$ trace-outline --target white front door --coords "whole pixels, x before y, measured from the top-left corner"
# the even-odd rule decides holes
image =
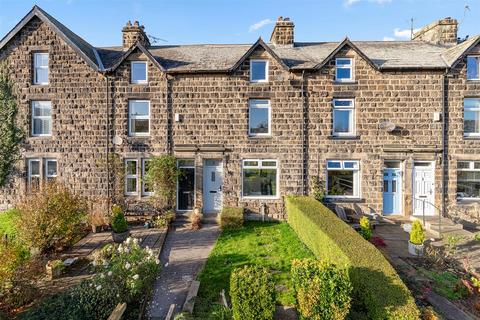
[[[223,171],[222,162],[219,160],[205,160],[204,164],[203,173],[203,213],[215,213],[221,211],[222,207],[222,203],[223,175]]]
[[[415,162],[413,172],[413,215],[422,215],[431,216],[435,214],[435,210],[434,203],[435,199],[434,194],[435,177],[434,174],[435,170],[434,163],[430,162]]]

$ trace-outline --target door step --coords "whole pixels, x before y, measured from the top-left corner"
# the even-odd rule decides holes
[[[458,224],[447,218],[443,217],[439,220],[438,216],[430,216],[425,218],[425,229],[435,237],[437,238],[453,235],[462,236],[466,236],[471,235],[471,232],[463,229],[463,225]],[[423,223],[423,217],[419,216],[410,216],[411,221],[417,220]]]

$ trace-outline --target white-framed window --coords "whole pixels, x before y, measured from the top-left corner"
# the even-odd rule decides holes
[[[146,175],[148,172],[150,159],[142,159],[142,195],[146,196],[150,196],[153,195],[153,190],[152,190],[150,185],[146,182]]]
[[[359,198],[359,161],[351,160],[327,160],[327,196],[331,198]]]
[[[55,159],[45,159],[45,180],[48,182],[56,180],[57,176],[57,160]]]
[[[52,132],[52,118],[51,113],[52,109],[50,101],[32,101],[31,104],[32,109],[31,114],[32,114],[31,129],[31,136],[51,136]]]
[[[355,118],[354,99],[333,99],[333,136],[355,136]]]
[[[145,61],[132,61],[131,64],[131,83],[136,84],[146,84],[148,81],[148,71],[147,62]]]
[[[278,160],[270,159],[246,159],[242,161],[242,198],[257,198],[261,199],[278,198],[279,190],[279,175]]]
[[[353,59],[351,58],[336,58],[335,63],[335,81],[340,82],[349,82],[353,81],[354,77],[353,76]]]
[[[457,200],[480,200],[480,161],[457,161]]]
[[[129,100],[129,136],[148,136],[150,132],[150,101],[146,100]]]
[[[257,60],[254,59],[250,60],[250,82],[256,83],[267,82],[268,82],[268,71],[269,65],[268,60]]]
[[[253,99],[249,101],[249,136],[267,136],[271,135],[271,111],[270,100],[265,100]]]
[[[464,98],[464,136],[468,137],[471,136],[475,136],[480,137],[480,98]]]
[[[136,159],[126,159],[125,162],[125,194],[128,195],[134,195],[138,194],[138,181],[139,177],[138,172],[138,160]]]
[[[34,74],[33,79],[33,83],[39,85],[45,85],[49,83],[49,54],[47,53],[34,53],[33,56]]]
[[[40,184],[41,174],[41,163],[40,159],[28,159],[27,162],[27,179],[29,187],[33,189],[39,188]]]
[[[467,56],[467,80],[480,80],[480,63],[479,65],[480,56]]]

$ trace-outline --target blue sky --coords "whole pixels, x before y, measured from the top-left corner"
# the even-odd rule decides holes
[[[0,0],[0,37],[2,37],[36,4],[41,7],[82,37],[94,45],[100,46],[121,44],[121,29],[127,20],[138,20],[145,25],[147,34],[163,39],[159,44],[230,43],[252,43],[261,36],[268,41],[270,36],[274,22],[278,16],[290,17],[295,23],[295,41],[339,41],[347,35],[353,40],[383,40],[396,39],[403,40],[409,37],[410,19],[414,17],[414,27],[418,28],[435,20],[449,16],[456,18],[460,21],[459,36],[480,34],[480,0],[309,0],[168,0],[40,0],[36,1],[24,0]]]

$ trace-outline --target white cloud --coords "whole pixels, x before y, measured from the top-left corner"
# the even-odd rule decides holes
[[[348,7],[349,7],[355,4],[355,3],[364,2],[368,2],[378,4],[383,4],[392,2],[392,0],[344,0],[344,5]]]
[[[384,36],[383,39],[383,41],[394,41],[395,39],[395,38],[387,36]]]
[[[274,21],[270,19],[264,19],[254,24],[249,27],[249,32],[253,32],[267,25],[275,23],[274,22]]]
[[[383,40],[385,41],[404,40],[410,40],[411,38],[411,29],[405,29],[395,28],[393,31],[393,37],[391,36],[384,36]],[[414,28],[413,33],[415,33],[421,29],[415,29]]]

